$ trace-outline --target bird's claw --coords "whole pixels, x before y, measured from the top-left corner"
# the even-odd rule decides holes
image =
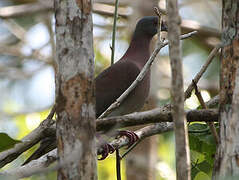
[[[131,131],[126,130],[122,130],[117,132],[116,138],[121,138],[119,137],[125,136],[129,139],[129,143],[128,144],[127,149],[132,146],[135,142],[137,142],[139,138],[137,134]],[[97,159],[100,160],[104,160],[108,155],[113,153],[115,150],[115,148],[111,145],[106,143],[102,146],[103,150],[101,154],[101,158]]]
[[[115,149],[112,145],[108,144],[105,144],[101,147],[103,148],[103,152],[101,154],[101,158],[97,159],[100,160],[104,160],[108,155],[113,153],[115,150]]]
[[[139,138],[137,134],[135,132],[126,130],[120,130],[122,131],[118,131],[117,138],[124,136],[125,136],[129,139],[129,143],[128,144],[127,149],[132,146],[135,142],[137,142]]]

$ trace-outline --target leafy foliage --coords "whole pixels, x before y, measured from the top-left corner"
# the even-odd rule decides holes
[[[207,124],[199,123],[194,123],[190,125],[189,126],[189,132],[191,132],[189,135],[189,141],[191,153],[192,173],[192,179],[196,180],[203,179],[210,179],[210,178],[212,174],[214,160],[214,156],[216,151],[216,144],[214,138],[210,132],[209,128],[208,128]]]

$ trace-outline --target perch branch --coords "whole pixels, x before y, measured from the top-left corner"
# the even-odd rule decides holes
[[[56,149],[46,154],[42,157],[36,160],[31,161],[30,163],[20,167],[6,171],[0,174],[0,178],[2,176],[18,178],[22,178],[31,176],[36,174],[40,174],[55,170],[56,170],[61,167],[63,167],[66,163],[71,162],[67,159],[66,158],[66,162],[64,162],[53,165],[53,167],[48,167],[50,163],[54,162],[57,158],[57,157]],[[157,134],[162,133],[173,130],[173,123],[156,123],[158,124],[148,126],[141,129],[135,132],[139,137],[141,141],[142,140],[147,137]],[[127,138],[123,136],[123,137],[113,140],[110,144],[114,147],[123,148],[121,147],[127,146],[128,142],[128,138]],[[97,153],[100,154],[103,150],[102,148],[98,148],[98,149]],[[75,157],[74,154],[73,157]],[[72,158],[69,159],[72,160]]]
[[[148,111],[141,112],[129,114],[129,115],[99,119],[96,120],[96,125],[97,131],[106,131],[115,128],[126,127],[145,124],[164,122],[172,122],[172,117],[170,108],[166,107],[162,108],[158,108]],[[34,145],[47,136],[53,136],[55,133],[55,121],[46,119],[38,127],[25,137],[23,138],[21,143],[17,144],[12,148],[6,151],[0,153],[0,168],[11,162],[15,159],[22,153],[27,150]],[[205,122],[218,122],[218,109],[209,109],[207,110],[195,110],[185,111],[188,122],[198,121]]]

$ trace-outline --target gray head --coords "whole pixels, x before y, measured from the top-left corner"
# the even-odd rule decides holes
[[[156,16],[146,16],[139,20],[136,26],[135,33],[134,31],[134,36],[138,37],[141,36],[146,36],[150,38],[151,38],[157,33],[158,21],[158,17]],[[161,31],[167,31],[167,28],[165,23],[162,23],[161,27]]]

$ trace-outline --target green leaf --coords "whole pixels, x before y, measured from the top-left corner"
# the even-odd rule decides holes
[[[191,179],[194,180],[197,174],[201,172],[196,168],[192,168],[191,171]]]
[[[191,175],[192,179],[194,179],[195,180],[198,175],[199,174],[203,173],[203,174],[207,175],[208,178],[212,176],[212,171],[213,167],[205,160],[203,162],[199,163],[196,162],[195,164],[192,164],[192,168]]]
[[[214,157],[216,150],[216,146],[214,138],[211,134],[210,130],[207,125],[208,124],[202,123],[191,123],[189,127],[189,131],[195,133],[189,133],[189,141],[191,153],[192,172],[191,175],[192,179],[203,179],[205,175],[207,180],[209,176],[210,178],[212,174],[213,165],[214,161]]]
[[[211,176],[213,166],[211,166],[206,160],[202,162],[197,165],[197,168],[201,171],[205,173],[210,176]]]
[[[11,148],[16,144],[20,142],[21,142],[21,141],[13,139],[9,136],[7,135],[9,134],[4,133],[0,133],[0,152],[1,152],[10,148]]]
[[[194,180],[210,180],[210,177],[206,174],[202,172],[199,172],[196,176]]]
[[[216,146],[214,138],[211,134],[210,131],[204,131],[206,132],[198,133],[190,133],[189,135],[189,139],[190,149],[203,154],[204,155],[206,160],[209,164],[213,165],[215,152],[216,152]],[[200,131],[207,128],[207,125],[205,124],[195,123],[189,126],[189,130],[195,130]]]

